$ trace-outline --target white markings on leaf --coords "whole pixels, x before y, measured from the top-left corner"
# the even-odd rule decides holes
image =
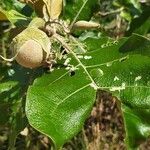
[[[79,68],[72,65],[70,68],[70,71],[74,71],[79,69]]]
[[[135,81],[141,80],[142,77],[141,76],[137,76],[135,79]]]
[[[63,59],[67,59],[67,55],[63,55],[62,59],[63,57]]]
[[[118,87],[117,86],[113,87],[110,88],[110,91],[114,92],[115,91],[119,91],[120,93],[120,91],[125,89],[126,85],[125,87],[125,83],[122,83],[122,85]]]
[[[8,71],[8,75],[11,76],[12,76],[16,73],[15,72],[13,69],[9,69]]]
[[[84,58],[83,55],[79,55],[77,56],[79,59],[83,59]]]
[[[84,66],[87,68],[93,68],[102,66],[106,65],[108,67],[112,66],[113,64],[114,63],[119,61],[124,58],[126,57],[121,57],[123,58],[115,59],[115,60],[104,63],[94,65]]]
[[[91,57],[93,56],[84,56],[84,59],[88,60],[93,58]]]
[[[122,87],[126,88],[125,87],[125,85],[127,84],[123,83],[122,82]]]
[[[98,70],[101,76],[105,75],[104,74],[103,70],[99,69]]]
[[[102,45],[101,44],[101,48],[109,47],[110,46],[119,44],[118,43],[118,41],[106,41],[108,42]]]
[[[67,58],[64,63],[65,66],[67,66],[71,60],[71,58]]]
[[[70,67],[69,66],[64,69],[66,70],[70,70]]]
[[[108,67],[112,66],[112,62],[107,62],[109,63],[106,63],[107,68]]]
[[[124,57],[122,57],[119,61],[121,62],[126,61],[124,60],[129,59],[129,55],[128,55]]]
[[[116,75],[114,78],[114,81],[119,81],[119,79]]]
[[[99,87],[95,85],[97,84],[93,83],[92,83],[89,85],[93,88],[95,89],[93,90],[97,90]]]
[[[74,71],[79,69],[80,68],[76,67],[80,65],[75,66],[71,65],[67,66],[65,69],[70,71]]]

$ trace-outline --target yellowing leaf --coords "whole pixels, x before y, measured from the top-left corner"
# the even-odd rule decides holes
[[[0,13],[0,21],[3,21],[8,20],[6,16],[7,15],[4,15],[1,11]]]
[[[3,9],[0,7],[0,21],[8,20],[6,14],[5,14]]]
[[[51,14],[51,19],[58,19],[59,15],[60,15],[62,10],[62,6],[63,0],[51,0],[51,11],[50,16]]]
[[[14,25],[18,20],[27,20],[27,17],[18,12],[14,10],[11,10],[7,11],[1,8],[0,9],[0,20],[9,20],[11,23],[12,24]]]
[[[48,13],[49,13],[50,19],[55,20],[53,19],[58,19],[59,15],[61,14],[62,8],[63,0],[43,0],[46,5]]]

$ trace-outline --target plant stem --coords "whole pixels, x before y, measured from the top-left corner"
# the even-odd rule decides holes
[[[83,4],[82,6],[73,20],[69,28],[70,30],[71,31],[73,27],[73,26],[80,14],[83,9],[88,1],[89,0],[86,0]]]
[[[122,7],[120,8],[119,9],[108,12],[100,12],[100,11],[95,15],[98,16],[96,15],[100,16],[98,15],[102,16],[105,16],[117,13],[119,13],[125,8]]]
[[[6,59],[6,51],[5,44],[5,40],[6,39],[2,38],[2,54]]]

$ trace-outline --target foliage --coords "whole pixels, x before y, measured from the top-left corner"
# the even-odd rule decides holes
[[[72,30],[67,36],[64,30],[65,26],[59,26],[56,22],[58,32],[50,37],[50,42],[52,42],[52,47],[54,54],[61,55],[57,59],[57,63],[53,65],[52,69],[49,71],[43,67],[32,70],[21,67],[13,62],[10,66],[3,62],[1,64],[0,79],[0,95],[1,99],[0,106],[1,114],[6,114],[0,117],[0,127],[10,127],[9,150],[14,147],[17,135],[29,124],[38,131],[46,135],[50,138],[55,149],[59,149],[69,140],[80,131],[93,106],[98,91],[105,90],[110,92],[119,99],[118,106],[123,116],[126,133],[126,142],[128,149],[137,148],[141,140],[148,138],[150,134],[150,75],[150,40],[147,36],[150,28],[148,11],[147,7],[147,3],[143,5],[139,2],[127,0],[123,1],[118,1],[113,2],[113,6],[123,8],[119,10],[120,16],[128,20],[131,25],[127,33],[128,37],[124,37],[117,39],[113,39],[105,36],[105,28],[100,30],[98,29],[81,31],[77,34]],[[78,20],[95,20],[99,21],[95,15],[98,11],[99,5],[97,0],[91,1],[84,0],[76,1],[66,1],[63,12],[60,18],[67,24],[67,28],[72,29],[72,25]],[[12,4],[10,0],[8,5],[6,2],[1,2],[0,15],[4,15],[2,20],[8,19],[18,31],[22,25],[28,28],[29,21],[42,14],[37,9],[34,13],[33,5],[30,6],[30,16],[26,16],[22,11],[27,5],[15,1],[18,7]],[[139,26],[135,22],[141,19],[144,14],[148,14]],[[61,56],[62,49],[66,51]],[[44,5],[45,1],[43,1],[40,5]],[[47,20],[47,15],[43,17]],[[134,19],[137,14],[139,17]],[[53,6],[47,3],[47,6]],[[21,24],[23,20],[25,23]],[[47,7],[46,10],[49,11]],[[39,36],[39,41],[41,40]]]

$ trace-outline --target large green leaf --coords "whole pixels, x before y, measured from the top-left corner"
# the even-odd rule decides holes
[[[92,37],[85,35],[85,37],[80,38],[82,43],[81,45],[87,46],[87,52],[83,54],[74,54],[72,51],[67,58],[71,58],[70,64],[72,65],[71,70],[75,70],[72,73],[65,68],[55,68],[52,73],[48,73],[35,80],[34,84],[29,88],[27,93],[26,112],[29,122],[36,129],[50,137],[57,148],[63,145],[68,140],[74,136],[81,128],[86,118],[90,111],[95,99],[97,88],[111,91],[122,100],[123,106],[129,107],[129,109],[136,108],[134,109],[142,108],[142,111],[149,109],[149,84],[150,64],[150,58],[145,54],[149,54],[149,40],[139,35],[134,35],[128,38],[124,38],[118,41],[113,41],[109,39],[96,37]],[[134,131],[129,134],[130,122],[127,121],[129,117],[124,114],[128,112],[122,107],[127,133],[127,140],[132,137],[132,142],[127,144],[130,147],[136,146],[137,139],[140,140],[143,136],[132,123]],[[130,45],[130,40],[135,39],[133,44],[141,43],[140,47]],[[141,127],[144,122],[140,121],[140,124],[136,124],[137,127]],[[143,126],[143,130],[148,130],[147,126]],[[134,96],[138,93],[138,96]]]
[[[119,49],[120,52],[124,53],[128,52],[134,54],[138,54],[148,56],[150,56],[150,43],[149,39],[146,39],[146,37],[140,35],[134,34],[133,35],[128,38],[128,39]]]
[[[11,23],[13,26],[27,26],[28,22],[29,24],[30,18],[27,17],[23,15],[17,11],[13,9],[9,10],[4,10],[0,5],[0,16],[3,16],[1,17],[5,19],[3,20],[7,20],[8,19]]]
[[[72,62],[76,68],[75,75],[72,76],[69,71],[63,68],[61,69],[55,69],[55,71],[49,74],[45,74],[40,78],[36,79],[34,83],[28,90],[26,108],[26,113],[30,123],[32,126],[41,132],[49,136],[54,143],[57,148],[61,146],[78,132],[79,132],[87,116],[90,112],[96,96],[96,92],[92,86],[92,81],[86,73],[83,67],[78,64],[76,60],[72,58]]]
[[[109,45],[103,48],[89,51],[88,56],[94,59],[93,61],[87,60],[82,61],[87,69],[88,69],[92,77],[96,83],[101,89],[105,89],[115,93],[114,94],[121,100],[122,104],[122,109],[126,132],[126,141],[130,149],[139,145],[140,141],[144,139],[150,135],[150,103],[150,61],[149,57],[150,51],[150,41],[146,38],[135,34],[127,39],[123,39],[118,43],[113,44],[115,45],[109,46]],[[90,46],[90,40],[88,37],[84,42]],[[99,43],[97,40],[97,46]],[[92,42],[91,45],[92,47]]]

